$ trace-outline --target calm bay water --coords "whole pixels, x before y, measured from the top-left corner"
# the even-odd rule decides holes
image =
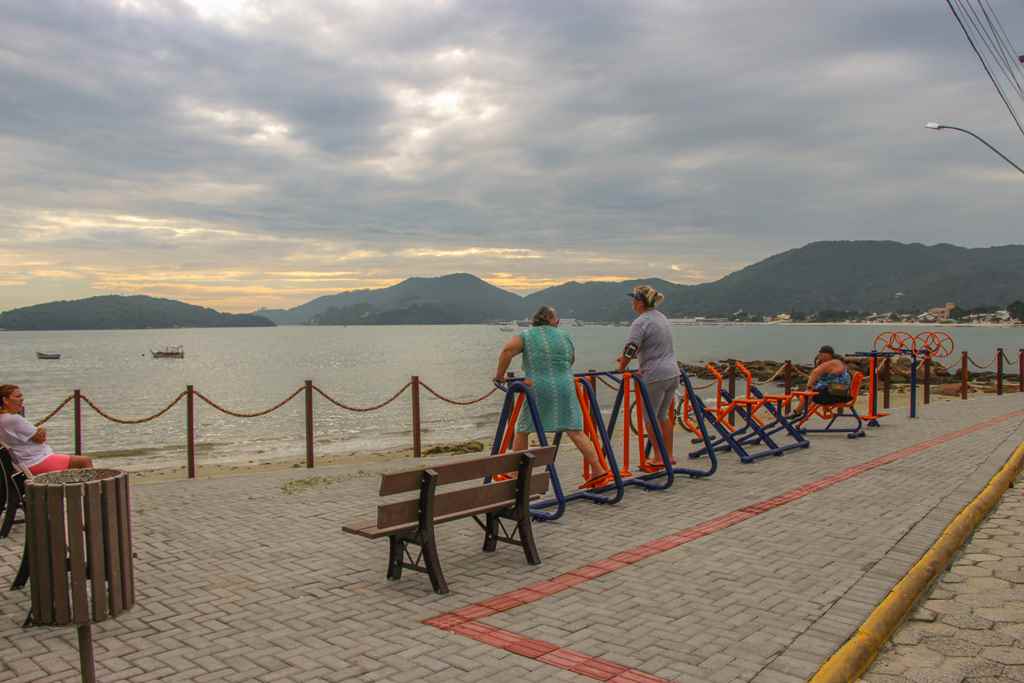
[[[350,405],[367,406],[390,397],[415,374],[440,393],[460,400],[479,396],[489,390],[498,351],[511,334],[487,325],[439,326],[301,327],[64,332],[2,332],[0,348],[0,382],[21,384],[25,392],[28,418],[39,420],[78,387],[106,412],[121,418],[143,417],[162,409],[189,384],[226,408],[249,413],[272,406],[310,379],[327,393]],[[830,343],[843,353],[870,349],[876,335],[892,326],[856,325],[706,325],[673,327],[678,359],[693,362],[728,358],[808,361],[820,344]],[[301,459],[305,451],[302,395],[269,416],[246,420],[225,415],[196,400],[198,462]],[[109,454],[106,465],[137,468],[184,464],[185,423],[184,400],[161,418],[141,425],[116,425],[84,407],[84,452]],[[409,393],[382,410],[366,413],[343,411],[315,397],[316,450],[320,454],[378,450],[410,445]],[[464,407],[447,405],[423,392],[422,407],[425,444],[492,438],[501,401],[497,395],[480,404]],[[576,341],[578,369],[611,367],[628,332],[625,326],[589,326],[568,328]],[[1024,327],[945,326],[960,350],[967,350],[974,358],[990,360],[995,348],[1002,345],[1012,357],[1024,343]],[[73,451],[72,411],[70,404],[47,425],[52,446],[58,451]],[[185,347],[185,359],[152,359],[148,350],[178,344]],[[62,353],[60,361],[36,360],[35,351]],[[901,326],[912,333],[934,328]]]

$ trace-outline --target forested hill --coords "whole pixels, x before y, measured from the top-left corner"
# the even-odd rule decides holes
[[[849,241],[845,242],[818,242],[777,254],[728,275],[715,282],[687,286],[656,280],[646,280],[667,295],[661,309],[672,318],[696,315],[726,315],[741,310],[759,315],[798,311],[806,313],[834,310],[877,312],[917,312],[952,301],[962,308],[989,306],[1005,307],[1011,301],[1024,299],[1024,245],[969,249],[946,244],[931,246],[884,241]],[[640,280],[620,283],[568,283],[534,293],[525,298],[532,306],[543,302],[556,306],[562,316],[591,320],[628,320],[632,315],[629,300],[621,293]]]
[[[466,273],[458,273],[437,277],[413,277],[391,287],[373,290],[359,290],[320,297],[297,307],[286,310],[263,309],[256,312],[280,324],[400,324],[473,323],[491,320],[506,320],[524,316],[527,308],[520,296],[491,285],[477,277]]]
[[[108,295],[68,301],[58,301],[15,309],[0,314],[0,329],[13,330],[64,330],[165,328],[184,327],[240,327],[273,326],[273,322],[264,317],[250,314],[230,314],[173,300],[140,295],[134,296]]]

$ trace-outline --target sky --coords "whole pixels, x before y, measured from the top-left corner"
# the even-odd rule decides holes
[[[1020,243],[1021,176],[968,135],[924,128],[926,120],[969,127],[1019,163],[1024,161],[1024,142],[945,4],[939,0],[776,1],[744,0],[466,0],[0,0],[0,311],[52,300],[111,294],[150,294],[235,312],[297,305],[323,294],[391,285],[407,277],[469,272],[522,295],[560,282],[656,277],[682,283],[708,282],[769,255],[821,239],[877,239],[979,246]],[[990,0],[1016,47],[1024,51],[1024,6],[1014,0]]]

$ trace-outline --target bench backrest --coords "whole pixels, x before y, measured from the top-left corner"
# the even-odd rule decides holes
[[[525,453],[533,457],[532,468],[546,467],[555,461],[555,448],[551,446],[493,456],[485,456],[454,463],[433,466],[429,468],[382,475],[379,495],[385,496],[421,490],[427,472],[436,475],[436,486],[479,480],[499,474],[518,471]],[[512,505],[516,502],[518,481],[514,479],[434,494],[433,511],[436,518],[484,508]],[[381,504],[378,509],[377,528],[385,528],[418,521],[421,500],[416,498]],[[539,473],[532,473],[529,490],[531,494],[541,494],[547,491],[550,478],[545,469]]]

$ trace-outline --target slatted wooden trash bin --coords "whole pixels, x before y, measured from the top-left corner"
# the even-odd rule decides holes
[[[36,626],[76,625],[78,633],[82,681],[95,682],[91,629],[91,624],[115,617],[134,606],[134,589],[128,480],[127,472],[109,469],[83,469],[49,473],[32,478],[26,485],[26,542],[31,581],[31,607],[30,624]]]

